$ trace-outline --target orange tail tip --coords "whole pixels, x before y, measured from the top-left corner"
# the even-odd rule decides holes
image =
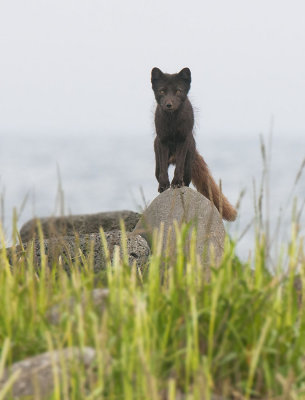
[[[214,180],[202,156],[196,151],[194,160],[192,168],[192,182],[198,191],[210,200],[216,207],[220,213],[223,219],[230,221],[234,221],[237,216],[237,212],[227,199],[222,193],[221,190]]]

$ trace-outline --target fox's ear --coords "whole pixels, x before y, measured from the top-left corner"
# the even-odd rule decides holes
[[[151,81],[153,84],[153,82],[158,80],[163,76],[163,72],[159,69],[160,68],[154,67],[151,72]]]
[[[188,82],[189,84],[191,81],[191,73],[190,69],[186,67],[187,68],[184,68],[180,71],[178,75],[184,80]]]

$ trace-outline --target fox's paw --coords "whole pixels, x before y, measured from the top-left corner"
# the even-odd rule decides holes
[[[184,183],[182,179],[174,178],[173,179],[171,183],[171,188],[175,189],[176,188],[180,188],[184,186]]]
[[[170,187],[170,185],[169,180],[168,182],[162,183],[160,183],[158,188],[158,192],[161,193],[166,190]]]

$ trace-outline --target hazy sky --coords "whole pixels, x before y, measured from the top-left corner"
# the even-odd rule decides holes
[[[94,132],[106,135],[112,132],[150,134],[153,129],[152,123],[153,99],[150,82],[150,69],[156,65],[166,72],[176,72],[186,66],[190,67],[193,79],[190,97],[197,111],[197,129],[208,134],[219,133],[255,134],[268,130],[270,119],[273,114],[276,132],[305,135],[305,0],[221,0],[217,1],[141,0],[0,0],[0,130],[3,134],[13,132],[81,132]]]

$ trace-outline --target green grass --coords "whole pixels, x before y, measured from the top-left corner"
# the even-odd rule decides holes
[[[305,399],[305,302],[293,287],[297,273],[305,286],[305,263],[302,238],[293,224],[291,239],[285,248],[285,266],[278,261],[275,275],[269,272],[265,254],[266,246],[263,232],[258,234],[252,250],[253,258],[242,264],[235,253],[234,243],[227,238],[222,262],[218,267],[211,265],[211,276],[208,280],[194,249],[194,236],[187,254],[182,249],[187,226],[179,231],[176,255],[170,257],[161,252],[161,232],[155,234],[151,257],[142,272],[127,264],[126,249],[121,259],[118,250],[98,281],[90,268],[90,257],[85,262],[81,269],[77,261],[69,278],[59,262],[49,269],[44,261],[39,273],[35,270],[31,248],[20,256],[13,251],[10,265],[2,234],[0,258],[0,379],[4,367],[16,361],[53,349],[61,349],[71,346],[89,346],[96,349],[98,359],[91,370],[76,369],[71,377],[58,383],[50,399],[132,399],[173,400],[184,394],[188,400],[210,399],[213,393],[232,399]],[[102,311],[92,304],[89,293],[96,286],[109,288],[109,296]],[[49,323],[47,311],[56,304],[61,308],[61,318],[58,324]],[[77,300],[72,311],[64,300],[72,296]],[[84,296],[88,298],[85,307],[81,304]],[[0,392],[0,400],[5,395]]]

